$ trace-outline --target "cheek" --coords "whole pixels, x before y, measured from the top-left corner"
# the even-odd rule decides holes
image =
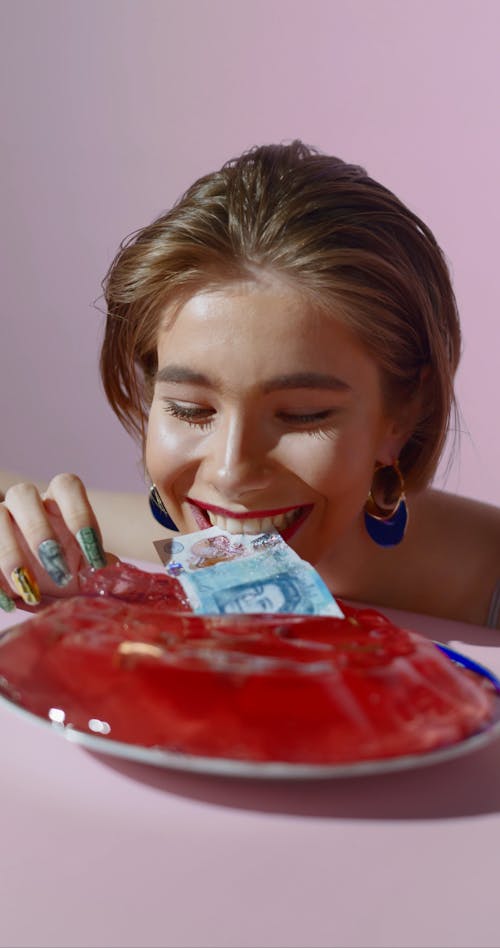
[[[368,495],[375,459],[375,454],[362,438],[350,437],[339,434],[307,437],[290,445],[287,451],[286,466],[314,491],[326,497],[358,489],[361,495]]]
[[[304,436],[291,438],[283,459],[286,468],[294,473],[300,480],[319,493],[323,494],[327,485],[331,480],[332,471],[335,467],[339,452],[339,446],[337,442],[329,437]]]
[[[146,466],[152,481],[167,491],[172,485],[192,464],[194,453],[199,441],[194,430],[185,425],[176,424],[174,420],[167,417],[162,409],[153,405],[149,418],[146,445]]]

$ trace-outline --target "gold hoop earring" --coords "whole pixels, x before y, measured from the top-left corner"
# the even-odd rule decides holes
[[[395,546],[401,542],[405,534],[408,521],[408,510],[406,501],[404,479],[397,460],[391,465],[379,465],[375,470],[371,488],[364,509],[365,527],[370,537],[379,545],[385,547]],[[381,504],[375,494],[382,489],[383,498],[389,500],[389,504]],[[388,471],[393,471],[396,479],[392,486],[388,482]],[[380,482],[376,484],[377,476]]]

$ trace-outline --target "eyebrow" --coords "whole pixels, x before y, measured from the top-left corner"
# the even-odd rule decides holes
[[[337,391],[347,391],[351,388],[346,382],[341,380],[337,377],[321,373],[309,372],[300,372],[291,374],[278,376],[265,383],[262,387],[265,393],[286,389],[327,389]]]
[[[155,378],[155,383],[173,383],[180,384],[187,383],[209,387],[214,387],[209,378],[205,375],[189,368],[174,364],[165,366],[157,371]]]
[[[261,390],[266,394],[274,391],[290,389],[325,389],[342,392],[349,391],[351,387],[344,381],[335,376],[313,372],[297,372],[299,373],[286,374],[275,377],[263,383]],[[191,384],[216,390],[222,387],[217,381],[204,374],[184,366],[174,364],[165,366],[157,371],[155,383]]]

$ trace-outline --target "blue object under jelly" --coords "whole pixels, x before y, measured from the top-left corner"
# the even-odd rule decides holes
[[[476,673],[481,676],[486,678],[494,685],[496,692],[500,694],[500,680],[488,669],[484,666],[446,646],[439,643],[435,642],[436,647],[441,651],[449,658],[457,664]]]

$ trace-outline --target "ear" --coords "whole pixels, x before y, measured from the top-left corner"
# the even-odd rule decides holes
[[[420,371],[418,388],[414,395],[392,412],[386,416],[377,453],[377,461],[384,465],[392,465],[399,456],[403,448],[415,430],[422,415],[422,411],[426,396],[426,384],[430,374],[430,366],[426,365]]]
[[[383,466],[392,466],[399,456],[402,450],[412,433],[413,427],[396,420],[389,420],[379,442],[376,458],[377,463]]]
[[[384,465],[392,465],[398,459],[404,446],[415,431],[420,415],[420,398],[419,396],[399,410],[396,416],[387,417],[383,426],[379,442],[376,461]]]

